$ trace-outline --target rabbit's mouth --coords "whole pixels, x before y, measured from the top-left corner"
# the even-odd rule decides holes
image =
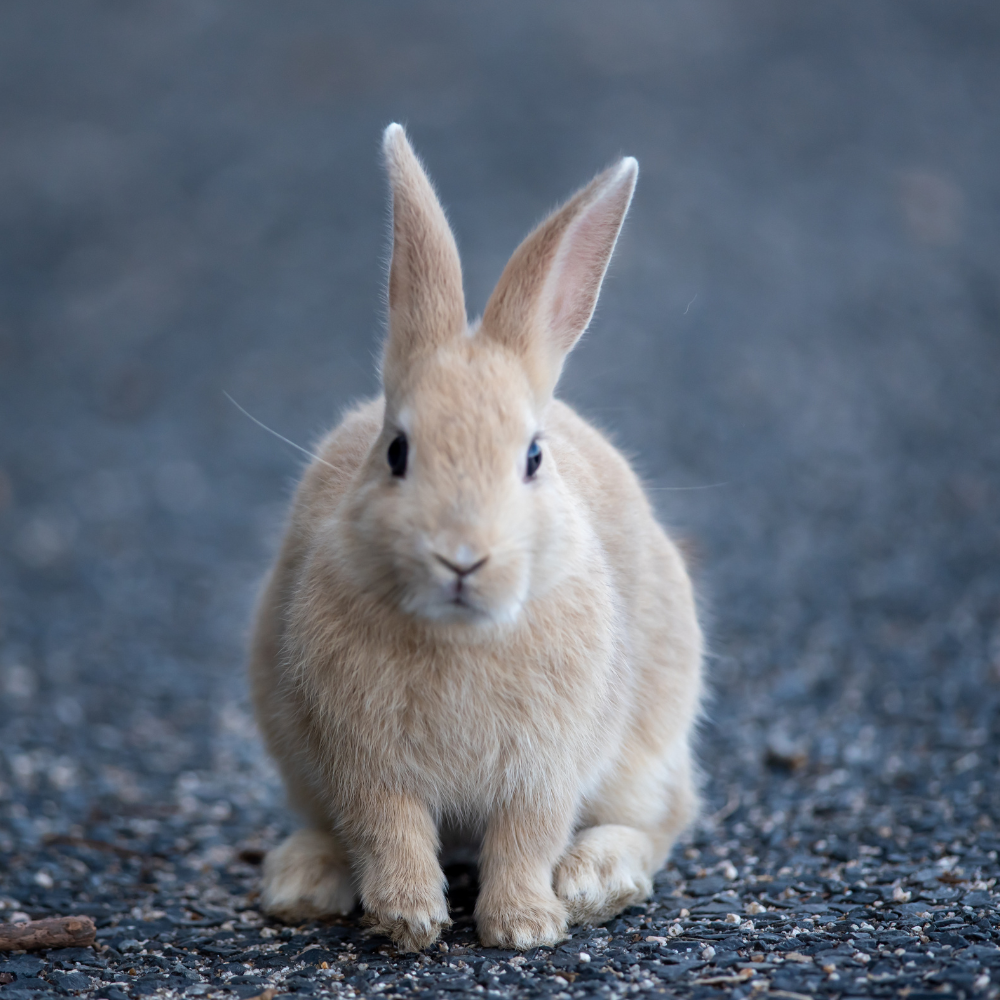
[[[439,599],[421,602],[419,606],[414,606],[406,609],[419,617],[443,624],[457,624],[476,625],[487,624],[493,620],[493,616],[488,610],[473,602],[466,593],[461,593],[444,600]]]
[[[509,620],[516,615],[509,606],[510,602],[492,602],[487,594],[477,593],[475,588],[461,581],[450,581],[444,588],[439,584],[412,594],[403,603],[403,610],[420,618],[444,625],[487,626]]]
[[[447,588],[447,597],[444,603],[450,614],[446,613],[440,617],[456,620],[467,621],[479,619],[484,621],[493,618],[487,608],[477,601],[471,587],[462,579],[451,581]]]
[[[450,588],[452,593],[450,603],[457,606],[475,609],[471,603],[467,600],[468,589],[463,576],[451,582]]]
[[[490,612],[472,599],[466,588],[459,588],[454,594],[448,603],[450,607],[460,609],[464,619],[479,617],[492,620],[493,616]]]

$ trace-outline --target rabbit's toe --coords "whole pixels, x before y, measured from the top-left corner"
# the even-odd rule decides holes
[[[408,901],[380,905],[366,913],[365,922],[377,932],[389,936],[400,952],[419,952],[435,942],[443,929],[451,925],[444,896],[440,894],[438,899],[422,901]]]
[[[545,945],[553,945],[566,937],[567,917],[566,909],[561,901],[552,896],[529,900],[513,899],[485,906],[477,906],[477,925],[480,942],[487,947],[507,948],[522,951]]]
[[[306,829],[297,832],[288,838],[275,850],[268,852],[264,864],[261,906],[264,912],[283,920],[293,922],[336,914],[347,914],[353,909],[356,897],[349,868],[338,844],[330,835],[321,831]]]
[[[616,825],[603,825],[582,831],[573,846],[556,868],[554,878],[555,893],[565,903],[573,923],[599,923],[610,918],[626,907],[649,897],[652,891],[652,881],[647,870],[651,845],[648,837],[637,829]]]

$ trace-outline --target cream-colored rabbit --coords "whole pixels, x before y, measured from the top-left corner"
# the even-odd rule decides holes
[[[600,922],[649,895],[653,876],[698,805],[689,744],[700,701],[702,644],[692,589],[681,555],[657,523],[634,471],[605,438],[553,395],[563,361],[588,324],[636,182],[637,161],[626,157],[596,178],[530,234],[511,259],[478,324],[467,323],[457,247],[435,193],[399,124],[383,135],[393,203],[393,246],[389,286],[389,327],[382,372],[384,396],[355,408],[323,441],[299,488],[284,545],[259,605],[251,666],[257,716],[295,806],[307,823],[265,859],[263,909],[288,921],[350,911],[359,894],[369,921],[407,951],[429,946],[449,921],[439,849],[441,831],[463,830],[479,847],[478,933],[483,944],[521,949],[559,941],[570,922]]]

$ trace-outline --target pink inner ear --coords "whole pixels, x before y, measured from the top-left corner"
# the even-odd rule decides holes
[[[547,281],[546,297],[549,303],[549,326],[559,350],[568,351],[585,330],[593,314],[603,278],[609,262],[631,194],[631,184],[627,182],[612,185],[610,190],[604,192],[570,225],[561,242],[554,265]]]

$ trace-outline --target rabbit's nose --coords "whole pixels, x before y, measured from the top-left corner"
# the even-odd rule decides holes
[[[488,560],[488,555],[482,557],[475,561],[469,561],[462,563],[454,562],[434,552],[435,558],[442,564],[451,570],[461,578],[471,574],[483,566]]]

